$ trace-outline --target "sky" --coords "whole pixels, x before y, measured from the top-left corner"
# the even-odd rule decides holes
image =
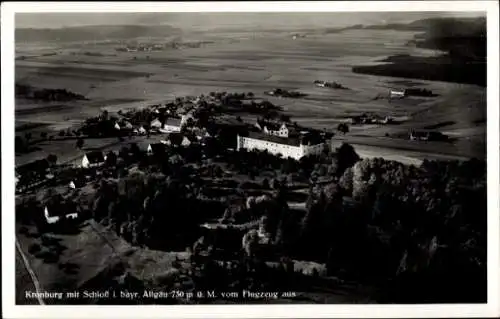
[[[370,13],[362,12],[347,12],[337,13],[333,12],[327,13],[321,12],[317,13],[16,13],[15,18],[16,28],[56,28],[93,25],[113,25],[166,24],[186,30],[195,29],[242,28],[290,28],[299,27],[303,28],[312,27],[341,27],[359,24],[403,23],[425,18],[455,16],[477,16],[481,14],[470,12],[374,12]]]

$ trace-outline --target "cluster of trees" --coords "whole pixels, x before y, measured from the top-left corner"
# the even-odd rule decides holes
[[[314,155],[310,155],[302,158],[298,161],[292,158],[284,158],[281,156],[277,156],[266,151],[253,150],[249,151],[242,149],[238,152],[227,153],[221,158],[227,164],[230,169],[249,176],[251,180],[254,176],[258,176],[264,171],[272,171],[281,173],[284,176],[294,175],[301,180],[315,180],[321,177],[339,178],[348,167],[350,167],[360,159],[352,146],[344,143],[338,148],[332,152],[326,147],[322,154],[318,156]]]
[[[222,101],[225,98],[237,100],[243,100],[247,98],[253,98],[254,96],[255,95],[251,92],[247,93],[243,92],[239,93],[238,92],[230,93],[223,92],[227,94],[224,94],[217,98],[221,98]],[[211,94],[214,92],[211,92],[210,95],[213,96],[215,96]]]
[[[77,131],[90,137],[94,137],[117,136],[121,134],[121,130],[116,130],[114,126],[118,119],[117,117],[111,116],[109,115],[108,111],[103,111],[99,116],[93,117],[86,119],[84,125]]]
[[[289,260],[283,260],[275,267],[269,267],[261,260],[256,260],[252,258],[241,257],[235,260],[229,261],[215,261],[215,253],[209,253],[205,258],[197,260],[192,265],[192,277],[194,285],[197,290],[212,290],[216,291],[220,299],[227,300],[226,298],[220,298],[221,292],[234,291],[239,291],[239,298],[238,302],[252,303],[250,300],[242,295],[243,290],[258,291],[282,291],[288,289],[292,290],[300,287],[307,289],[311,286],[304,282],[300,275],[294,272],[293,262]],[[200,303],[215,302],[218,300],[209,300],[205,299],[199,301]],[[256,300],[254,303],[262,303],[262,300]],[[232,302],[237,300],[231,298]]]
[[[266,100],[260,101],[256,101],[252,98],[255,96],[251,92],[246,94],[244,93],[227,93],[220,97],[221,105],[223,111],[231,111],[229,112],[241,111],[256,114],[262,114],[269,118],[275,118],[279,116],[279,112],[283,109],[277,106],[270,102]],[[250,99],[250,102],[244,102],[245,99]]]
[[[190,274],[196,289],[205,290],[214,290],[219,293],[228,291],[240,291],[240,302],[250,302],[242,294],[242,290],[261,291],[282,291],[286,290],[306,292],[312,287],[327,286],[318,276],[306,276],[295,269],[293,260],[287,257],[279,258],[270,263],[266,262],[266,257],[256,249],[259,245],[255,243],[256,236],[253,236],[247,246],[252,252],[246,254],[241,251],[225,259],[217,248],[222,244],[234,242],[234,237],[241,238],[241,233],[227,230],[223,231],[213,231],[211,236],[205,236],[193,246],[193,254],[191,260],[191,269]],[[201,255],[198,243],[202,243],[205,249]],[[271,256],[277,256],[273,252],[269,252]],[[266,216],[261,219],[266,220]]]
[[[297,98],[306,96],[307,94],[295,91],[289,91],[284,89],[278,88],[268,92],[264,92],[268,95],[283,97],[293,98]]]
[[[45,101],[61,101],[84,100],[85,98],[83,95],[72,92],[65,89],[37,89],[30,86],[16,83],[15,88],[15,93],[16,97],[20,97],[28,99],[40,100]]]
[[[29,149],[29,142],[31,138],[31,134],[29,132],[29,135],[25,135],[24,138],[22,136],[16,135],[15,140],[15,152],[18,153],[27,152]]]
[[[129,111],[124,113],[123,111],[118,111],[118,114],[121,115],[125,116],[133,125],[138,125],[145,124],[149,125],[156,117],[155,114],[153,114],[152,110],[147,108],[142,108],[144,109]]]
[[[298,225],[293,223],[285,231],[294,233],[294,236],[286,236],[281,244],[287,254],[301,258],[326,262],[330,273],[345,271],[357,279],[371,281],[387,287],[384,302],[484,302],[486,297],[486,193],[485,162],[477,160],[465,162],[440,162],[426,161],[421,167],[405,166],[401,163],[379,159],[365,159],[345,169],[338,183],[311,188],[307,206],[307,212]]]
[[[242,149],[238,152],[228,153],[223,159],[231,170],[237,171],[243,174],[252,174],[256,176],[261,172],[267,170],[279,170],[283,167],[288,166],[294,166],[290,169],[293,170],[299,165],[297,161],[289,158],[285,159],[265,151],[253,150],[249,151]]]
[[[315,79],[314,84],[318,86],[322,86],[327,88],[338,89],[342,89],[347,90],[348,88],[339,83],[335,82],[328,82],[324,81],[316,80]]]
[[[433,94],[432,90],[427,89],[423,88],[408,88],[405,90],[405,94],[409,96],[417,96],[430,97],[434,97],[438,95],[434,93]]]
[[[486,298],[486,166],[484,161],[474,159],[464,162],[425,161],[420,167],[406,166],[400,163],[377,158],[361,160],[350,145],[344,144],[334,152],[317,158],[301,169],[311,172],[311,176],[323,176],[332,177],[332,181],[327,185],[312,184],[306,206],[307,212],[303,215],[290,210],[283,214],[280,209],[272,208],[266,218],[273,221],[269,231],[271,241],[278,252],[289,257],[326,263],[329,272],[380,285],[386,288],[380,300],[384,302],[484,302]],[[254,166],[260,169],[277,169],[284,162],[277,157],[256,152],[243,152],[229,164],[247,170]],[[293,169],[298,169],[307,163],[293,162]]]
[[[37,142],[32,132],[27,132],[23,135],[16,135],[15,140],[15,151],[16,153],[20,153],[29,152],[31,148],[30,146],[31,146]],[[43,140],[49,139],[50,140],[54,138],[53,135],[49,136],[47,132],[41,132],[40,135],[40,139]],[[62,130],[64,136],[66,132],[67,131]],[[68,134],[72,134],[70,130],[68,130]]]
[[[162,174],[145,174],[139,170],[119,179],[117,183],[102,181],[96,193],[92,210],[95,220],[103,220],[113,228],[126,239],[137,245],[146,245],[157,249],[174,250],[183,250],[199,237],[199,224],[214,212],[219,213],[223,207],[211,207],[217,203],[209,203],[198,200],[199,185],[186,179],[180,180],[173,179]]]
[[[339,123],[337,127],[337,131],[342,133],[345,134],[349,132],[349,128],[348,124],[344,123]]]
[[[238,93],[238,92],[233,93],[223,92],[217,92],[211,91],[209,94],[209,96],[214,98],[222,100],[223,98],[227,97],[229,98],[242,100],[246,98],[252,98],[254,97],[254,93],[252,92],[245,93],[245,92]]]
[[[54,158],[55,155],[49,155],[48,159],[35,160],[35,161],[29,163],[16,168],[16,172],[18,175],[17,189],[22,189],[44,179],[48,172],[51,166],[55,165],[57,158]]]

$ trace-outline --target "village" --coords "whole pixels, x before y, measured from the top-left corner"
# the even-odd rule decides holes
[[[290,117],[280,114],[279,108],[264,100],[256,99],[253,93],[238,93],[212,92],[205,96],[177,98],[173,101],[162,104],[151,105],[146,109],[121,110],[112,115],[105,109],[99,116],[87,119],[80,128],[71,132],[60,131],[59,137],[74,135],[77,148],[82,149],[86,138],[117,138],[121,145],[134,137],[143,138],[138,142],[128,142],[129,147],[123,146],[120,150],[106,152],[92,149],[71,163],[57,163],[58,157],[51,153],[47,158],[38,160],[16,167],[16,193],[21,196],[35,192],[42,186],[54,187],[66,184],[68,191],[75,191],[90,183],[97,183],[106,177],[122,175],[138,166],[143,168],[158,165],[163,161],[171,162],[175,159],[183,161],[197,160],[198,164],[216,161],[223,162],[223,157],[234,156],[235,152],[244,153],[251,152],[265,156],[275,156],[280,160],[289,162],[318,164],[317,160],[335,151],[338,146],[332,139],[335,133],[302,127],[291,121]],[[55,224],[66,218],[75,219],[81,215],[76,212],[72,202],[73,208],[51,208],[45,204],[43,208],[46,224]],[[390,116],[382,117],[365,113],[351,118],[350,124],[391,124],[396,121]],[[437,132],[428,132],[411,130],[408,138],[412,140],[443,140],[447,137]],[[256,123],[245,123],[240,116],[226,116],[239,111],[258,114]],[[349,130],[348,124],[342,123],[337,128],[338,134],[346,134]],[[391,98],[404,98],[405,91],[390,91]],[[303,173],[298,179],[305,183],[303,188],[309,187],[309,175]],[[263,172],[254,169],[249,175],[253,181]],[[286,184],[286,176],[281,176],[280,182]],[[269,184],[269,180],[265,177],[265,184]],[[279,178],[275,173],[271,178]],[[222,166],[217,166],[220,172]]]
[[[339,183],[345,169],[353,165],[359,158],[351,146],[344,144],[340,145],[332,139],[335,133],[302,127],[280,112],[279,108],[248,93],[212,92],[205,96],[177,98],[173,101],[134,110],[123,110],[113,113],[104,110],[97,117],[89,118],[70,134],[76,139],[76,147],[83,151],[86,140],[116,138],[121,148],[114,151],[88,150],[81,158],[69,163],[58,163],[57,155],[52,154],[47,157],[16,168],[16,191],[19,203],[16,215],[24,223],[34,223],[41,233],[66,231],[76,229],[90,220],[100,223],[134,246],[144,246],[152,249],[181,251],[187,248],[191,251],[191,275],[203,268],[208,259],[224,269],[243,256],[249,260],[261,260],[271,272],[287,270],[305,277],[318,278],[333,274],[325,262],[317,262],[302,253],[303,259],[289,259],[282,251],[282,241],[297,236],[282,223],[300,224],[310,208],[309,199],[316,189]],[[167,226],[173,218],[165,219],[161,212],[168,206],[184,217],[176,217],[173,226]],[[255,123],[245,123],[239,115],[243,111],[256,115]],[[346,134],[349,130],[347,124],[338,128],[338,134]],[[344,197],[344,205],[349,208],[352,198]],[[165,236],[165,230],[172,227],[171,236]],[[381,124],[391,124],[388,116]],[[354,117],[352,124],[364,121]],[[410,139],[418,133],[410,132]]]
[[[265,219],[260,210],[266,211],[265,207],[275,207],[277,194],[284,186],[297,190],[289,193],[288,204],[304,210],[305,194],[300,190],[308,188],[313,159],[328,153],[332,134],[302,127],[289,121],[281,121],[275,106],[266,101],[253,100],[253,94],[214,93],[208,96],[179,98],[174,101],[138,110],[121,110],[114,114],[104,111],[99,116],[87,119],[81,127],[70,132],[76,141],[76,148],[83,150],[88,140],[115,137],[122,145],[134,137],[134,141],[116,151],[91,150],[72,163],[59,163],[56,154],[16,168],[16,192],[20,204],[17,215],[24,221],[26,217],[24,210],[31,211],[27,223],[34,222],[41,233],[73,229],[90,218],[110,225],[113,218],[116,232],[136,245],[146,245],[159,249],[169,249],[168,240],[151,230],[146,236],[148,226],[142,223],[143,230],[124,228],[119,217],[108,216],[108,204],[103,204],[102,212],[95,206],[105,188],[116,185],[139,174],[156,178],[179,179],[193,193],[194,199],[207,216],[193,218],[182,234],[184,246],[190,247],[196,240],[195,256],[202,256],[211,244],[212,232],[237,230],[232,249],[217,247],[218,250],[238,251],[242,249],[249,255],[255,255],[255,242],[272,247],[269,233],[264,231]],[[244,123],[239,117],[227,116],[226,111],[247,106],[248,111],[261,114],[255,123]],[[312,272],[325,274],[325,265],[302,261],[298,264],[309,276]],[[69,132],[62,132],[58,138],[68,138]],[[240,101],[249,95],[252,102]],[[267,262],[277,266],[275,258]],[[129,217],[128,224],[135,218],[142,217]],[[299,166],[305,168],[299,174]]]
[[[93,25],[78,27],[45,28],[18,26],[22,16],[16,14],[15,105],[15,168],[10,170],[15,204],[4,214],[15,218],[16,304],[274,304],[484,303],[487,296],[487,237],[486,128],[486,90],[481,77],[486,66],[484,49],[464,50],[462,32],[454,33],[458,20],[427,19],[370,26],[378,17],[357,21],[346,14],[324,16],[333,25],[291,26],[298,18],[250,20],[242,24],[244,18],[203,17],[176,13],[174,26],[146,16],[138,23],[131,16],[122,20],[126,25]],[[484,19],[473,20],[458,28],[478,35],[478,44],[485,43]],[[436,26],[448,29],[451,41],[441,48],[434,42]],[[33,297],[44,291],[71,294],[74,298]],[[416,27],[418,45],[407,46]],[[339,17],[354,25],[339,26]],[[163,292],[178,292],[167,298]],[[39,18],[51,26],[53,20]]]

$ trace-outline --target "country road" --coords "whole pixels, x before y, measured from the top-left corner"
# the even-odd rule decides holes
[[[35,298],[26,298],[26,292],[37,292],[37,285],[35,285],[35,282],[39,283],[26,260],[22,254],[23,254],[18,245],[16,243],[15,269],[16,277],[16,289],[15,293],[16,297],[15,303],[21,305],[39,305],[44,303],[39,300]]]

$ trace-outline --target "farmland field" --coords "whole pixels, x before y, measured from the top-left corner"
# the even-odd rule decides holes
[[[257,97],[264,97],[262,92],[278,87],[307,93],[303,99],[281,99],[265,96],[272,102],[283,107],[285,113],[292,116],[292,120],[305,125],[334,131],[337,124],[346,116],[367,112],[409,118],[403,125],[365,128],[353,127],[350,135],[362,144],[363,137],[404,136],[410,128],[421,129],[444,122],[450,123],[441,128],[457,140],[452,155],[484,157],[486,104],[485,88],[469,85],[430,81],[391,78],[352,73],[351,66],[375,64],[391,55],[406,54],[417,56],[432,56],[435,51],[405,46],[406,42],[414,36],[413,32],[378,30],[350,30],[332,34],[312,34],[306,38],[292,39],[286,32],[246,33],[216,33],[206,37],[197,33],[192,36],[194,40],[212,42],[197,48],[169,49],[155,52],[113,52],[114,44],[89,45],[75,44],[76,49],[53,49],[57,54],[49,55],[51,48],[41,47],[39,55],[31,46],[29,55],[20,49],[18,55],[25,55],[25,59],[16,61],[16,81],[38,87],[64,88],[86,96],[90,100],[52,105],[37,105],[20,101],[16,105],[16,120],[26,123],[48,123],[63,120],[70,122],[98,112],[102,107],[111,110],[141,106],[186,95],[206,94],[212,91],[254,92]],[[433,98],[412,97],[400,101],[374,100],[375,95],[386,94],[392,87],[416,87],[432,90],[438,96]],[[334,90],[314,87],[313,80],[337,81],[350,90]],[[102,56],[91,56],[73,52],[96,51],[107,53]],[[394,141],[387,139],[378,144],[390,148]],[[410,144],[399,137],[398,144]],[[434,152],[439,153],[439,145]]]
[[[316,304],[485,302],[486,298],[486,90],[486,17],[476,12],[469,18],[458,13],[335,13],[319,14],[242,14],[167,14],[113,14],[99,25],[105,14],[55,14],[52,22],[49,14],[16,14],[15,77],[15,184],[16,304],[42,304],[39,298],[30,297],[28,292],[75,292],[77,296],[43,297],[45,304],[169,304],[312,303]],[[269,299],[244,296],[245,292],[269,292]],[[85,298],[90,290],[112,296]],[[168,290],[184,296],[156,298]],[[244,139],[258,133],[260,142]]]

